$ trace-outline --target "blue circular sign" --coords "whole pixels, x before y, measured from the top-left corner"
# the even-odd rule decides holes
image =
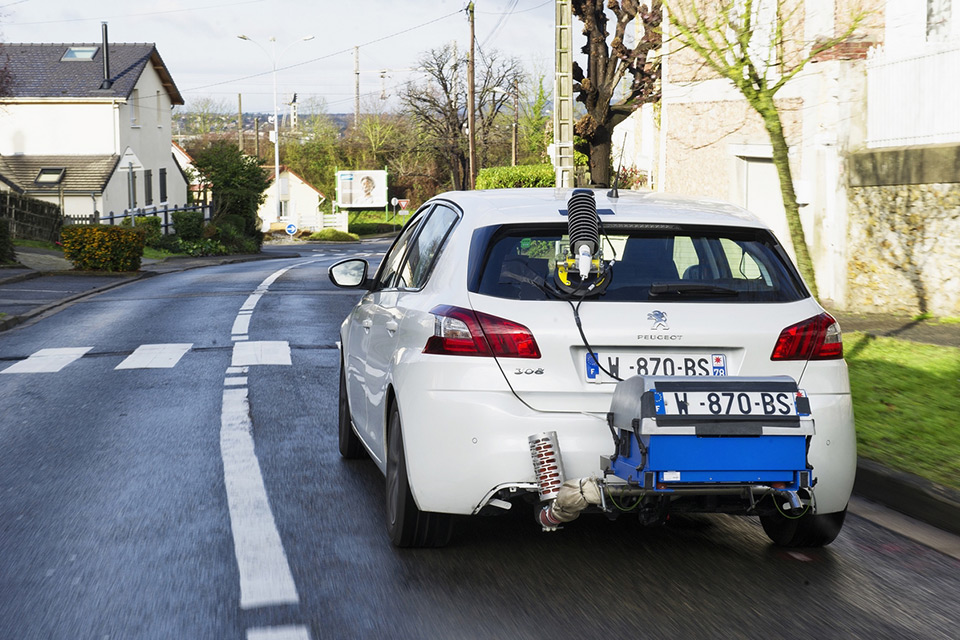
[[[291,223],[287,225],[286,230],[287,234],[288,234],[292,236],[293,235],[297,232],[298,228],[296,224]]]

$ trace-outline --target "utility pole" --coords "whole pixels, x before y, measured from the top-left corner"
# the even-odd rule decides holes
[[[514,80],[514,117],[512,141],[512,166],[516,166],[518,161],[518,130],[519,108],[519,81],[516,77]]]
[[[571,0],[556,0],[555,62],[556,68],[554,92],[554,162],[557,188],[569,188],[574,186],[574,178],[575,168],[573,142],[573,125],[572,56],[571,47],[572,39],[572,15]]]
[[[475,81],[474,77],[475,71],[475,33],[474,4],[471,0],[467,7],[469,18],[470,31],[467,73],[468,93],[469,163],[469,172],[468,185],[470,190],[475,189],[476,163],[475,130]]]
[[[243,127],[242,97],[242,94],[238,93],[238,146],[240,151],[244,152]]]
[[[358,127],[360,111],[360,80],[359,57],[359,47],[355,45],[354,49],[355,67],[354,71],[355,75],[355,117],[354,124],[355,128]]]
[[[255,154],[259,162],[260,159],[260,121],[259,116],[255,116]]]

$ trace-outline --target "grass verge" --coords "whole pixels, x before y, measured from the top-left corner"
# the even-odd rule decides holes
[[[960,395],[960,348],[928,345],[854,332],[844,336],[846,358],[849,368],[856,423],[859,454],[893,468],[919,475],[939,483],[960,489],[960,430],[957,423],[957,399]]]

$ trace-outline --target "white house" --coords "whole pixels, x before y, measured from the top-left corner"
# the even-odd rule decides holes
[[[66,216],[108,215],[136,207],[167,204],[171,206],[187,204],[187,180],[171,152],[171,108],[184,102],[154,44],[107,44],[105,27],[103,44],[1,44],[0,49],[12,79],[7,94],[0,99],[0,188],[60,204]]]
[[[347,232],[347,217],[345,213],[338,216],[324,215],[320,208],[326,199],[325,195],[294,172],[285,166],[280,166],[280,209],[278,218],[277,188],[272,167],[270,168],[271,184],[265,192],[265,199],[258,212],[264,232],[286,228],[287,224],[294,223],[301,230],[313,232],[330,226]]]
[[[960,99],[960,83],[954,82],[960,62],[960,15],[943,0],[866,0],[863,4],[872,11],[853,38],[821,54],[777,94],[804,231],[815,267],[820,295],[841,309],[864,311],[928,312],[949,316],[960,315],[960,276],[954,267],[960,259],[960,133],[956,107]],[[627,137],[625,163],[649,172],[656,190],[719,198],[745,206],[765,221],[791,250],[769,137],[757,115],[729,81],[710,74],[692,52],[667,43],[662,65],[662,99],[655,122],[649,107],[636,114],[612,136],[617,146]],[[836,35],[854,4],[845,0],[797,0],[789,5],[802,7],[784,45],[805,53],[813,42]],[[757,0],[759,5],[772,5],[774,0]],[[671,43],[669,25],[663,42]]]

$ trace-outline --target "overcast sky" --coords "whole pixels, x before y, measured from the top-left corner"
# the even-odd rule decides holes
[[[187,104],[206,96],[223,102],[229,111],[236,111],[237,93],[242,94],[244,111],[272,112],[272,37],[276,37],[278,61],[278,94],[283,104],[295,91],[302,105],[312,97],[325,99],[328,113],[351,113],[354,105],[354,46],[359,46],[361,100],[379,100],[384,92],[390,101],[402,84],[416,77],[417,60],[424,51],[455,41],[465,50],[469,43],[469,29],[464,0],[170,0],[154,3],[111,0],[0,0],[0,40],[7,42],[50,43],[98,43],[101,37],[100,22],[107,21],[112,42],[154,42]],[[545,74],[549,85],[553,74],[554,0],[476,0],[476,38],[483,51],[495,50],[519,58],[527,71]],[[248,36],[266,49],[237,38],[240,33]],[[313,35],[313,40],[299,42],[301,37]],[[393,70],[381,79],[380,70]]]

